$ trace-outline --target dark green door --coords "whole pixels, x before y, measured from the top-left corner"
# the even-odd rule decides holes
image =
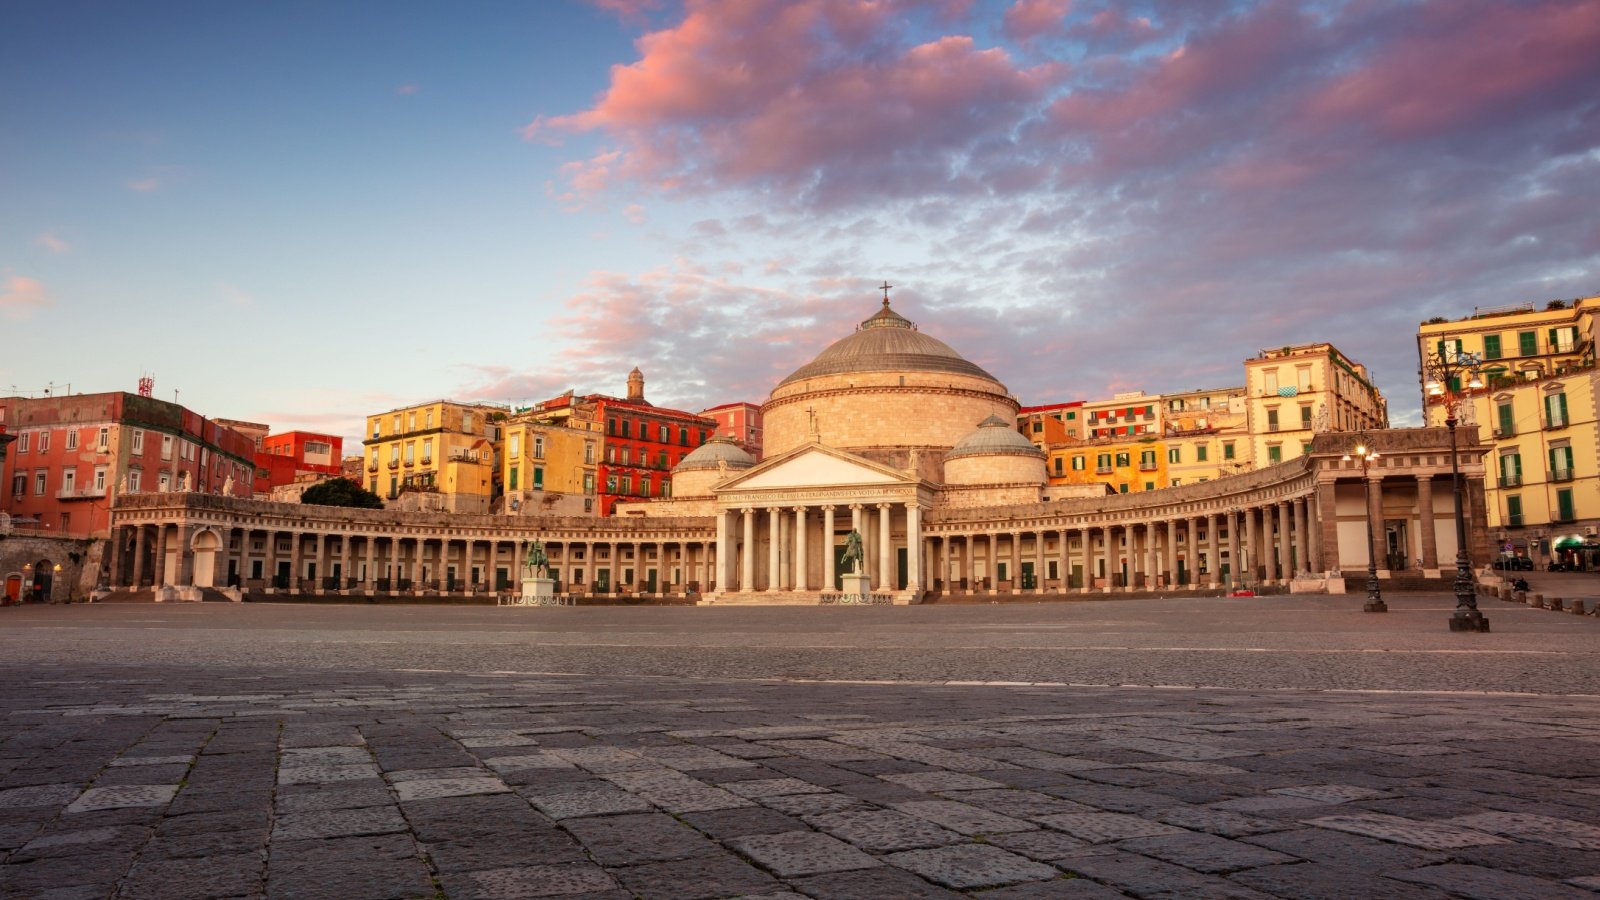
[[[1034,564],[1030,562],[1023,562],[1020,567],[1021,571],[1022,589],[1032,589],[1036,586],[1035,581],[1035,577]]]
[[[899,548],[897,552],[897,581],[894,589],[902,589],[909,584],[908,573],[908,553],[907,548]]]
[[[645,592],[653,594],[657,592],[657,572],[653,569],[648,569],[646,575],[645,588]]]
[[[596,592],[602,594],[610,592],[610,573],[608,568],[597,569],[596,576]]]

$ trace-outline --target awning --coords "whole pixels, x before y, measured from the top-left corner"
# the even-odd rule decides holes
[[[1592,542],[1581,536],[1562,536],[1553,541],[1553,550],[1600,550],[1600,543]]]

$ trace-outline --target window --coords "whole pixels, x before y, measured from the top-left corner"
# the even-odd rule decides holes
[[[1043,433],[1043,424],[1041,419],[1034,419],[1031,423],[1031,431],[1035,434]]]
[[[17,441],[17,452],[22,453],[29,452],[29,448],[31,432],[22,432]]]
[[[608,419],[607,434],[614,435],[618,434],[617,421],[615,418]]]
[[[1154,483],[1150,481],[1146,481],[1144,484],[1144,491],[1153,491],[1155,487]]]
[[[1564,353],[1573,353],[1576,341],[1576,328],[1571,326],[1550,329],[1548,335],[1551,352]]]
[[[1566,398],[1564,392],[1549,394],[1544,398],[1547,428],[1556,428],[1565,427],[1568,423]]]
[[[1311,370],[1309,366],[1297,367],[1297,386],[1302,391],[1309,391],[1311,388]]]
[[[1301,445],[1302,449],[1302,455],[1310,455],[1312,445],[1310,441],[1302,441]]]
[[[1503,488],[1520,486],[1522,469],[1519,452],[1501,454],[1499,461],[1499,485]]]
[[[657,463],[658,467],[664,469],[668,468],[668,456],[667,452],[663,450],[658,452]]]
[[[1536,333],[1532,331],[1527,331],[1518,333],[1519,351],[1519,355],[1525,357],[1535,356],[1538,354]]]
[[[1097,454],[1097,472],[1102,474],[1109,473],[1112,469],[1112,456],[1108,453]]]
[[[65,443],[65,449],[70,451],[78,449],[79,439],[78,431],[75,429],[70,429],[66,432]]]
[[[49,449],[51,431],[46,430],[39,432],[38,449],[42,453]]]
[[[668,443],[670,440],[670,427],[664,424],[658,425],[658,439],[660,443]]]
[[[127,476],[127,487],[130,492],[138,492],[141,487],[141,482],[142,472],[136,469],[129,472]]]
[[[621,436],[625,438],[631,437],[631,422],[628,420],[621,420]]]
[[[1497,420],[1498,424],[1496,437],[1509,437],[1516,434],[1514,414],[1512,402],[1507,401],[1497,405]]]
[[[1118,492],[1124,494],[1129,493],[1129,485],[1126,483],[1120,483],[1118,486]]]
[[[1268,459],[1269,463],[1277,463],[1282,461],[1282,450],[1280,445],[1272,445],[1267,448],[1268,454]]]
[[[1572,480],[1573,476],[1573,454],[1570,445],[1553,446],[1548,450],[1550,473],[1550,480],[1554,482],[1562,482]]]
[[[1116,455],[1116,465],[1119,467],[1127,467],[1130,463],[1130,452],[1118,452]]]
[[[1269,395],[1278,393],[1278,371],[1275,369],[1268,369],[1263,374],[1264,391]]]
[[[1059,476],[1064,474],[1063,458],[1058,456],[1053,458],[1053,463],[1054,475]]]
[[[584,463],[592,465],[595,460],[595,445],[592,443],[585,443]]]
[[[474,424],[473,413],[464,411],[462,419],[462,430],[469,434],[473,432]]]
[[[173,455],[173,437],[170,435],[162,435],[161,460],[171,460]]]
[[[404,460],[407,465],[412,465],[415,461],[415,457],[416,441],[407,441],[404,446],[405,452]]]
[[[1173,447],[1168,449],[1168,460],[1169,464],[1181,464],[1181,448],[1177,447]]]
[[[424,428],[432,428],[433,424],[433,410],[430,408],[425,411],[424,416]]]
[[[689,446],[689,438],[688,429],[685,427],[679,427],[679,442],[681,446]]]
[[[1573,491],[1570,487],[1556,490],[1557,506],[1556,522],[1570,522],[1575,520],[1575,515],[1573,497]]]
[[[536,490],[542,490],[544,485],[544,471],[542,467],[535,466],[532,470],[532,487]]]
[[[422,458],[424,463],[430,462],[433,456],[432,449],[432,438],[423,439],[422,446]]]
[[[620,451],[620,461],[622,465],[631,465],[631,448],[627,447],[623,447]]]
[[[144,434],[143,430],[137,429],[132,432],[131,444],[132,452],[139,453],[143,453],[143,442]]]
[[[16,474],[13,479],[12,488],[12,492],[13,496],[24,496],[26,489],[26,474]]]
[[[513,434],[509,436],[508,444],[509,456],[513,458],[520,456],[520,434]]]
[[[1513,495],[1506,498],[1507,510],[1507,520],[1506,525],[1514,527],[1523,525],[1523,516],[1521,500],[1520,496]]]
[[[1300,426],[1303,430],[1312,428],[1312,410],[1310,405],[1302,405],[1300,408]]]
[[[1436,351],[1441,358],[1452,361],[1462,352],[1462,341],[1459,339],[1442,339],[1436,342]]]
[[[1235,444],[1230,441],[1223,443],[1223,460],[1230,460],[1235,459]]]
[[[1196,460],[1198,462],[1204,462],[1208,461],[1208,446],[1205,444],[1198,444],[1195,446]]]
[[[381,424],[380,420],[375,418],[371,422],[371,438],[379,438],[381,434]]]
[[[1072,458],[1071,468],[1075,471],[1083,471],[1086,467],[1086,456],[1078,455]]]
[[[94,477],[94,490],[103,492],[106,488],[106,480],[107,470],[103,467],[95,468]]]
[[[1502,358],[1502,354],[1501,339],[1500,335],[1486,335],[1483,340],[1484,348],[1484,358],[1490,360]]]
[[[520,488],[519,475],[519,467],[515,465],[509,466],[508,477],[507,490],[517,490]]]
[[[544,436],[535,434],[533,446],[533,456],[537,459],[543,459],[545,456],[545,443]]]
[[[1279,430],[1279,423],[1278,410],[1274,408],[1267,410],[1267,427],[1269,432],[1275,432]]]
[[[63,472],[62,485],[62,493],[65,495],[70,495],[74,492],[76,485],[76,470],[68,469]]]
[[[43,471],[35,472],[35,495],[42,495],[46,492],[47,484],[47,472]]]
[[[593,494],[595,487],[595,477],[593,473],[585,473],[583,481],[584,494]]]

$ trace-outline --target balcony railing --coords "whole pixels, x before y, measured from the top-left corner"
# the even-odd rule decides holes
[[[1514,488],[1522,485],[1522,478],[1521,474],[1504,474],[1499,477],[1498,483],[1500,488]]]
[[[1552,516],[1552,521],[1556,523],[1561,523],[1563,524],[1575,522],[1577,518],[1574,511],[1557,511]]]
[[[1507,523],[1508,527],[1522,527],[1524,523],[1523,514],[1519,513],[1515,514],[1507,515]]]
[[[1145,472],[1149,472],[1156,471],[1158,467],[1156,463],[1152,462],[1141,462],[1139,466],[1140,471]]]
[[[1551,417],[1544,423],[1544,430],[1553,430],[1567,427],[1569,423],[1564,417]]]
[[[103,487],[98,488],[90,486],[86,487],[63,488],[57,492],[56,498],[62,500],[87,499],[104,497],[107,490]]]
[[[390,460],[387,464],[387,468],[391,470],[395,470],[399,468],[400,464],[398,460]]]
[[[1494,439],[1506,439],[1515,436],[1516,432],[1514,428],[1509,429],[1497,428],[1492,431]]]
[[[431,456],[426,455],[421,458],[420,463],[422,465],[431,465],[433,461]]]
[[[1112,473],[1113,469],[1111,466],[1096,466],[1096,474],[1108,474]]]
[[[379,468],[379,464],[375,461],[368,464],[367,471],[372,472],[377,472]]]
[[[1570,468],[1559,468],[1550,470],[1549,479],[1552,482],[1563,482],[1572,481],[1574,477],[1574,471]]]

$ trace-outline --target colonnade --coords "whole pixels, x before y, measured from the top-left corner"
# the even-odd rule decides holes
[[[917,590],[923,582],[923,507],[916,501],[867,503],[769,506],[748,506],[719,510],[716,515],[716,545],[731,549],[720,557],[717,581],[728,592],[825,592],[837,589],[839,575],[838,556],[851,530],[862,535],[863,569],[875,591]],[[898,550],[906,551],[906,574],[901,578]]]
[[[401,591],[472,594],[519,589],[531,536],[477,538],[295,530],[160,523],[115,526],[111,538],[107,581],[113,590],[152,587],[242,587],[292,593],[339,591],[382,593]],[[551,574],[565,592],[679,593],[710,590],[716,549],[708,540],[585,539],[579,540],[543,539]]]

